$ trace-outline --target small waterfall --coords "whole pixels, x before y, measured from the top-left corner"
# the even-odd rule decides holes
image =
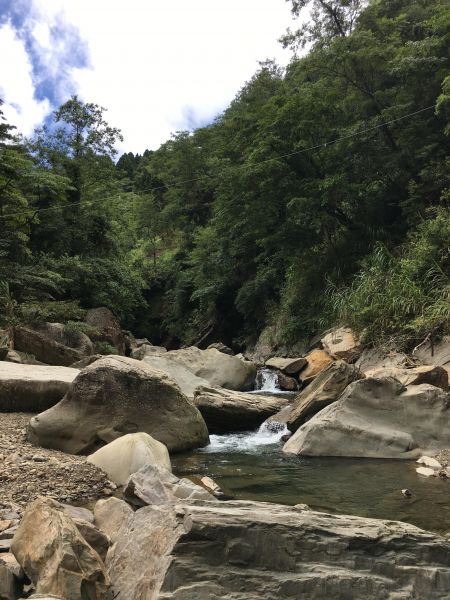
[[[278,443],[283,435],[289,432],[285,424],[274,421],[266,421],[261,424],[257,431],[233,433],[222,435],[210,435],[210,444],[201,450],[208,453],[215,452],[246,452],[258,451],[259,447]]]
[[[256,391],[278,393],[282,392],[278,384],[278,376],[276,371],[263,367],[258,370],[256,378]]]

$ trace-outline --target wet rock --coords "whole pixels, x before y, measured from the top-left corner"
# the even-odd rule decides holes
[[[101,448],[87,458],[88,461],[100,468],[107,473],[111,480],[118,485],[124,485],[130,476],[145,465],[150,464],[171,470],[171,465],[168,451],[165,445],[145,433],[140,432],[125,435]]]
[[[108,443],[125,434],[143,431],[166,445],[170,451],[180,451],[208,444],[208,431],[200,413],[181,392],[177,384],[161,371],[156,371],[143,362],[124,357],[110,356],[101,359],[80,372],[63,400],[55,406],[31,420],[28,435],[31,441],[44,447],[58,449],[74,454],[97,447],[103,442]]]
[[[243,431],[256,428],[270,416],[277,412],[288,404],[288,400],[279,396],[270,396],[206,387],[199,387],[195,393],[194,403],[201,413],[211,433],[223,433],[233,431]]]
[[[288,391],[296,391],[299,389],[299,385],[296,379],[287,375],[280,371],[278,374],[278,384],[281,390]]]
[[[418,467],[420,468],[416,468],[416,473],[424,477],[437,476],[437,473],[434,469],[426,467]]]
[[[16,558],[35,587],[37,592],[43,594],[52,594],[68,600],[87,598],[94,600],[107,600],[109,580],[98,554],[86,543],[73,522],[60,504],[47,498],[38,498],[27,508],[13,542],[12,551]]]
[[[423,456],[416,461],[416,462],[425,466],[434,469],[442,469],[442,465],[435,458],[427,456]]]

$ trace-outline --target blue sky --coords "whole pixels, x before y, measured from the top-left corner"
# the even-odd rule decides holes
[[[177,130],[190,129],[208,123],[228,105],[238,91],[257,69],[258,61],[274,57],[281,65],[289,61],[289,53],[283,50],[277,40],[292,22],[288,3],[282,0],[129,0],[125,3],[114,0],[0,0],[0,96],[5,100],[4,113],[26,136],[72,94],[77,93],[83,100],[97,103],[108,108],[107,120],[113,125],[121,128],[125,139],[120,149],[135,152],[156,148]]]

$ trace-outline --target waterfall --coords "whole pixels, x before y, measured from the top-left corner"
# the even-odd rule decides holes
[[[210,444],[200,450],[203,452],[226,452],[241,451],[245,452],[258,451],[258,447],[276,444],[280,442],[282,436],[288,432],[287,426],[283,423],[279,423],[274,421],[264,421],[256,431],[233,433],[222,435],[210,435]]]
[[[256,391],[278,393],[282,392],[278,384],[278,376],[276,371],[263,367],[258,370],[256,378]]]

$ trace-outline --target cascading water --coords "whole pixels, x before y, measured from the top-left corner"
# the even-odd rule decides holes
[[[276,371],[263,367],[258,370],[256,377],[256,387],[255,392],[280,393],[282,392],[278,384],[278,375]]]

